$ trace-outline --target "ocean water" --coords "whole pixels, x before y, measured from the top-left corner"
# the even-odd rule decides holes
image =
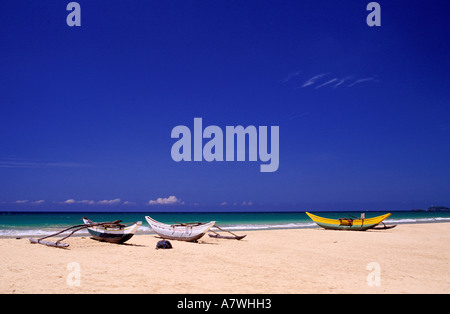
[[[138,212],[12,212],[0,212],[0,237],[44,236],[77,224],[82,224],[82,217],[85,216],[96,222],[120,220],[124,223],[131,223],[142,220],[142,225],[136,234],[149,234],[153,232],[145,219],[146,214],[159,221],[170,224],[181,222],[208,222],[214,220],[217,225],[231,231],[238,230],[255,230],[301,228],[313,228],[318,226],[303,212],[185,212],[156,212],[150,213]],[[404,211],[391,211],[392,215],[384,222],[388,224],[433,223],[450,222],[450,212],[426,212]],[[360,217],[361,212],[314,212],[318,215],[329,218],[337,218],[348,217],[353,218]],[[387,213],[371,211],[365,213],[367,219]],[[88,234],[85,229],[74,234],[84,236]]]

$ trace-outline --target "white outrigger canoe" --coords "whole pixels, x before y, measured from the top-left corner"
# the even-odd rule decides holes
[[[155,220],[148,216],[144,216],[153,230],[156,234],[165,239],[178,240],[191,242],[200,239],[210,228],[214,226],[215,220],[208,223],[190,224],[182,224],[170,225],[159,222]]]

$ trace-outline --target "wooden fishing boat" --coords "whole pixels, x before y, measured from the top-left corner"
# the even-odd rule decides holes
[[[148,216],[145,217],[145,218],[155,233],[161,237],[165,239],[178,240],[190,242],[195,241],[201,238],[215,223],[215,220],[208,223],[184,224],[179,224],[171,225],[162,223],[155,220]]]
[[[86,217],[83,217],[83,222],[88,225],[87,229],[94,239],[107,242],[114,243],[123,243],[127,241],[131,238],[141,225],[142,224],[141,220],[135,223],[128,226],[123,224],[118,223],[110,224],[103,224],[99,225]]]
[[[331,219],[325,218],[306,212],[307,215],[318,225],[326,229],[339,230],[345,230],[364,231],[375,227],[385,219],[391,215],[391,213],[371,218],[354,219],[350,218]]]

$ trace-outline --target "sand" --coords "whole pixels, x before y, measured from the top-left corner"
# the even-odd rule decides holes
[[[171,241],[174,248],[170,250],[155,250],[157,239],[154,235],[136,235],[123,246],[95,241],[87,237],[72,237],[66,241],[71,245],[67,250],[29,243],[28,239],[0,239],[0,293],[244,293],[268,293],[272,294],[305,293],[450,293],[450,223],[400,225],[391,230],[358,232],[306,229],[247,231],[247,237],[240,241],[203,237],[198,244],[175,241]]]

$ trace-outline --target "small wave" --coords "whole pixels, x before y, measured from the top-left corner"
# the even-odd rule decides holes
[[[0,229],[0,237],[38,237],[36,236],[42,237],[54,234],[62,230],[60,229],[51,228],[45,229],[28,229],[21,228],[17,229]],[[142,233],[142,234],[153,233],[152,229],[148,226],[141,226],[138,230],[137,234]],[[77,232],[72,236],[88,236],[89,232],[85,229]],[[62,237],[68,235],[69,231],[68,231],[55,236],[56,237]]]
[[[415,218],[395,219],[388,219],[384,221],[387,223],[396,223],[400,224],[405,223],[403,224],[414,223],[424,223],[443,222],[450,221],[450,218],[446,217],[437,217],[433,218],[419,218],[413,219]]]
[[[0,230],[0,237],[17,237],[38,236],[44,236],[53,234],[59,231],[60,230],[56,230],[28,229],[2,229],[4,230]],[[88,234],[87,230],[81,230],[75,235],[88,235]],[[68,234],[66,233],[61,233],[63,234],[57,236],[63,236]]]
[[[225,225],[222,227],[228,230],[255,230],[276,229],[285,229],[306,228],[310,228],[316,226],[316,224],[312,222],[310,223],[296,223],[274,224],[252,224],[230,225]]]
[[[152,227],[141,225],[138,230],[137,233],[153,233],[153,230],[150,228]]]

